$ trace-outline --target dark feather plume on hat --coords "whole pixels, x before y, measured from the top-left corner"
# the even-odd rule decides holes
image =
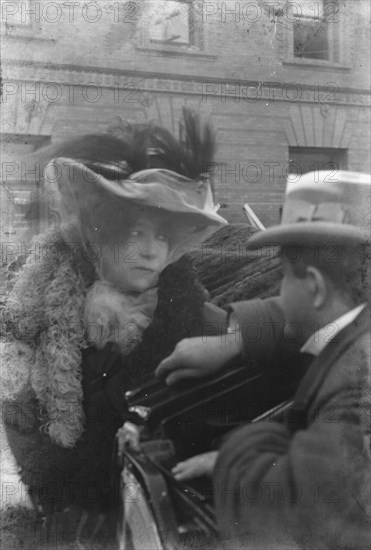
[[[118,123],[108,128],[108,133],[121,139],[129,139],[130,143],[134,145],[136,151],[147,156],[145,168],[161,168],[174,171],[191,179],[198,179],[211,168],[215,152],[215,134],[209,123],[202,122],[199,115],[187,108],[183,108],[183,116],[179,123],[179,139],[175,138],[168,130],[156,124],[138,124],[132,125],[119,117]]]
[[[135,172],[149,168],[163,168],[174,171],[191,179],[199,179],[211,169],[215,150],[215,135],[209,123],[203,123],[198,115],[187,108],[183,108],[183,117],[179,124],[179,132],[180,138],[176,139],[168,130],[155,124],[125,122],[120,116],[117,124],[109,126],[105,134],[91,134],[74,137],[59,143],[50,145],[33,153],[32,162],[38,162],[43,168],[51,159],[61,157],[70,158],[84,164],[95,172],[110,180],[118,180],[126,178]],[[38,217],[43,199],[39,193],[39,186],[36,184],[26,211],[26,219],[31,220]]]
[[[122,178],[127,176],[134,172],[149,168],[163,168],[174,171],[191,179],[197,179],[211,168],[215,151],[215,134],[208,122],[202,122],[199,115],[187,108],[183,108],[183,116],[179,123],[179,139],[175,138],[168,130],[158,125],[149,123],[132,123],[125,121],[120,117],[117,123],[108,127],[105,134],[90,134],[74,137],[59,143],[50,145],[33,153],[30,157],[33,161],[37,161],[43,168],[51,159],[60,157],[71,158],[88,166],[98,173],[112,180],[112,170],[108,165],[115,165]]]
[[[180,121],[179,128],[180,140],[176,140],[168,130],[155,125],[149,133],[150,150],[149,151],[151,167],[165,168],[174,171],[191,179],[197,180],[211,168],[216,147],[215,144],[215,135],[209,123],[203,123],[197,114],[188,109],[183,108],[183,120]]]

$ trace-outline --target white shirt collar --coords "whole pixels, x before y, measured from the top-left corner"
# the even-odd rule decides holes
[[[335,320],[316,331],[312,334],[301,348],[299,352],[308,353],[314,356],[318,356],[320,353],[331,340],[336,337],[338,333],[355,320],[362,310],[366,307],[366,303],[364,303],[347,312]]]

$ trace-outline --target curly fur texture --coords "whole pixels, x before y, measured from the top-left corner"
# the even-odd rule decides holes
[[[8,342],[0,340],[0,355],[1,359],[0,378],[0,400],[15,401],[21,392],[26,388],[29,383],[30,377],[30,364],[33,358],[33,352],[32,348],[23,342],[15,341]]]
[[[27,344],[33,351],[30,367],[30,382],[40,406],[41,427],[50,437],[53,442],[66,448],[72,448],[84,433],[84,418],[82,380],[82,350],[88,347],[84,323],[84,311],[87,292],[95,277],[94,269],[80,248],[70,245],[78,243],[78,236],[73,242],[74,232],[70,227],[67,232],[49,232],[36,242],[33,250],[40,250],[40,255],[31,254],[18,275],[17,280],[7,302],[6,316],[9,336],[14,340]],[[152,322],[143,334],[143,339],[125,359],[125,379],[133,386],[143,381],[172,350],[180,339],[195,334],[197,325],[202,315],[202,307],[206,297],[204,289],[197,281],[190,260],[184,257],[178,262],[167,267],[161,276],[158,293],[158,305]]]
[[[74,267],[71,255],[63,244],[62,236],[55,233],[48,233],[36,243],[34,250],[40,250],[40,255],[31,254],[21,270],[7,303],[6,316],[8,322],[8,330],[13,338],[24,342],[34,349],[34,359],[30,366],[30,379],[31,385],[41,406],[42,425],[54,442],[65,447],[72,447],[84,431],[84,415],[82,403],[81,372],[81,350],[87,345],[84,336],[83,313],[86,291],[86,284],[83,277]]]
[[[205,290],[198,281],[191,260],[186,257],[167,267],[160,276],[158,290],[158,302],[151,324],[144,330],[142,341],[125,357],[117,355],[123,365],[109,386],[91,390],[90,381],[101,380],[105,367],[101,351],[87,347],[81,330],[84,299],[87,290],[94,282],[96,276],[91,265],[81,253],[70,254],[66,241],[73,242],[73,238],[58,233],[46,236],[44,242],[53,242],[57,253],[53,262],[47,258],[37,266],[31,258],[20,273],[8,307],[8,335],[13,341],[22,339],[35,349],[38,355],[32,365],[33,387],[19,396],[13,407],[6,404],[4,421],[11,450],[21,468],[22,480],[40,503],[44,510],[60,510],[72,504],[105,509],[112,501],[110,484],[112,451],[115,434],[128,414],[125,408],[121,409],[125,391],[136,386],[150,377],[161,360],[171,353],[177,342],[183,338],[199,335],[202,329],[203,309],[206,298]],[[72,316],[67,325],[71,331],[58,331],[57,327],[62,326],[68,316]],[[27,330],[20,334],[15,323],[22,321]],[[24,290],[27,308],[20,302]],[[70,424],[73,416],[78,418],[78,425]],[[47,317],[42,311],[46,306],[48,311]],[[105,357],[111,357],[113,352],[108,351]],[[73,406],[79,413],[78,417],[74,414]],[[82,398],[83,408],[78,408]],[[84,391],[81,397],[81,382]],[[89,494],[94,489],[94,498]],[[34,279],[39,271],[39,279]]]

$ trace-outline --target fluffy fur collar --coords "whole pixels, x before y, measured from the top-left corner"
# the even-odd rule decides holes
[[[6,309],[7,327],[15,347],[19,341],[28,345],[32,351],[29,373],[29,380],[39,402],[43,428],[47,431],[52,440],[65,447],[71,447],[83,433],[84,415],[82,404],[81,369],[81,350],[88,345],[85,339],[83,321],[84,304],[88,282],[76,265],[76,260],[60,234],[49,233],[34,241],[33,252],[29,256],[26,263],[20,271],[14,286],[8,298]]]
[[[32,253],[19,273],[13,289],[8,298],[6,310],[7,334],[17,354],[17,346],[27,344],[30,350],[29,371],[29,381],[39,402],[42,427],[54,442],[64,447],[73,447],[84,431],[84,418],[82,380],[82,350],[88,346],[84,322],[84,311],[87,292],[96,279],[94,267],[76,244],[80,240],[70,232],[66,240],[66,233],[49,232],[37,240],[39,254]],[[158,292],[158,302],[153,321],[144,332],[142,341],[125,359],[122,366],[127,370],[133,385],[143,380],[172,349],[180,339],[197,333],[196,326],[200,321],[206,293],[197,281],[189,259],[183,256],[178,262],[167,267],[160,277]]]

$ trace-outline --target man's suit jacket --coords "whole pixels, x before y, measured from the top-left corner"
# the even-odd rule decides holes
[[[232,433],[220,453],[214,474],[215,503],[219,525],[226,547],[237,548],[298,548],[365,549],[370,547],[370,413],[371,398],[370,383],[370,310],[367,306],[353,323],[341,331],[312,362],[296,393],[292,407],[282,423],[268,421],[247,426]]]

